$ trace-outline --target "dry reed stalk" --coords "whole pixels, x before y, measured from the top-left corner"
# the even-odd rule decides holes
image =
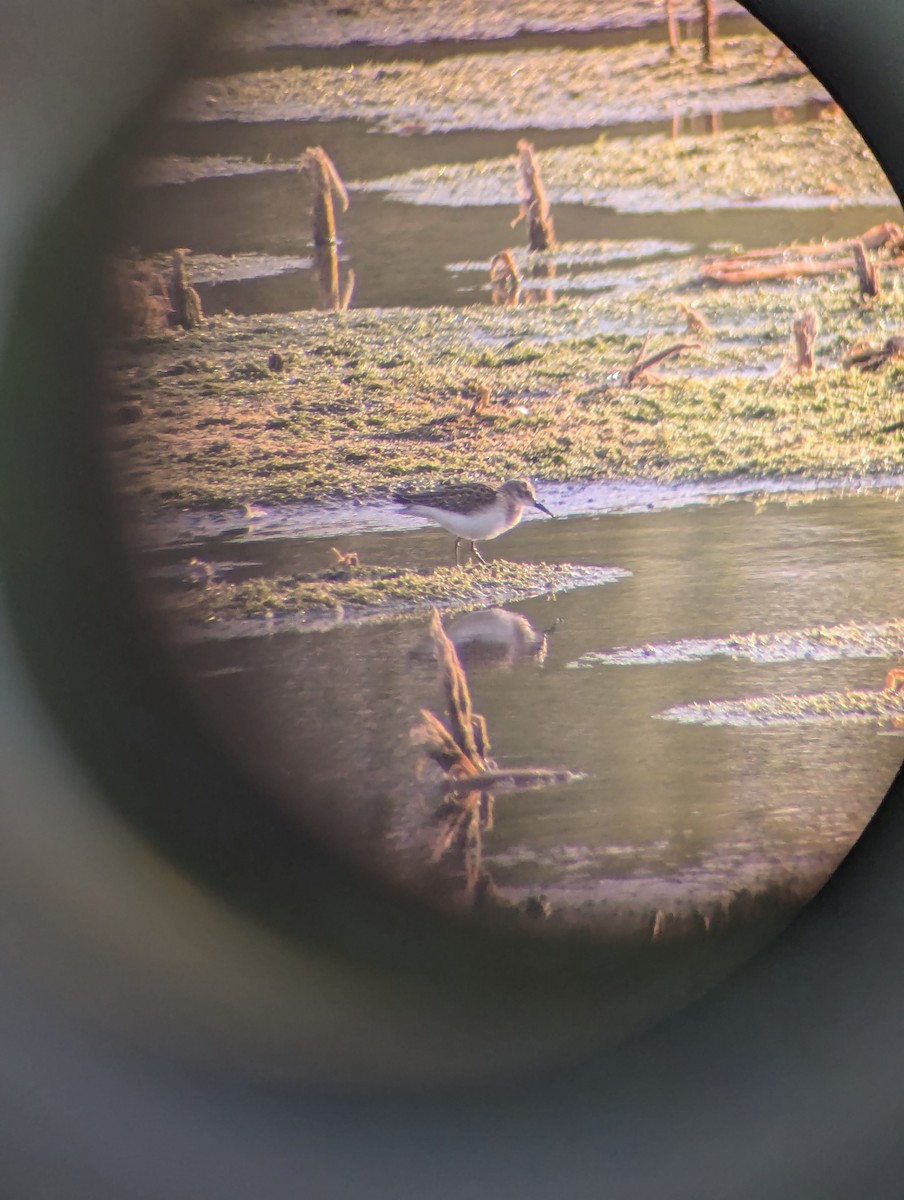
[[[187,330],[195,329],[204,319],[199,295],[188,281],[188,273],[184,250],[176,249],[172,256],[172,268],[168,288],[168,295],[171,311],[170,322]]]
[[[877,266],[869,260],[865,246],[860,239],[853,242],[854,265],[857,274],[860,296],[862,300],[872,299],[878,295],[881,290]]]
[[[314,246],[326,246],[336,243],[336,230],[333,197],[338,198],[343,212],[347,211],[349,204],[348,194],[335,166],[321,146],[307,148],[300,159],[300,168],[308,172],[313,182],[312,216],[313,227],[312,238]]]
[[[490,262],[490,280],[492,287],[491,297],[493,304],[497,306],[512,307],[518,304],[520,294],[521,278],[512,254],[508,249],[496,254]]]
[[[549,204],[542,181],[539,166],[533,146],[523,138],[517,144],[518,153],[520,208],[518,216],[511,223],[513,227],[523,218],[527,220],[529,249],[533,251],[545,251],[556,245]]]

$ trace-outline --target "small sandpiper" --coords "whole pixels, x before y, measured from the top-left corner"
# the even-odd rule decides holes
[[[452,484],[430,492],[418,493],[396,493],[393,499],[404,506],[404,512],[430,519],[456,535],[455,560],[459,566],[459,545],[462,540],[470,541],[470,550],[481,563],[487,562],[477,548],[476,542],[494,538],[516,525],[527,507],[534,507],[549,516],[554,516],[537,498],[531,484],[524,480],[512,480],[501,485],[498,490],[480,483]]]

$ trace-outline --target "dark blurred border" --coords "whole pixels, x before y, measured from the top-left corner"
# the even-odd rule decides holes
[[[530,1086],[343,1104],[310,1096],[277,1096],[128,1071],[128,1061],[82,1043],[56,1042],[34,1012],[6,1008],[4,1110],[16,1146],[6,1169],[12,1196],[340,1196],[509,1194],[678,1198],[899,1199],[904,1153],[898,1134],[904,1114],[904,976],[899,945],[904,903],[899,877],[904,847],[901,778],[841,870],[778,944],[697,1006],[621,1050]],[[116,797],[171,855],[270,925],[385,967],[436,973],[451,986],[473,987],[523,969],[520,951],[500,955],[500,942],[418,910],[358,878],[327,852],[255,805],[253,788],[198,730],[156,654],[143,643],[140,614],[126,577],[108,573],[120,537],[92,483],[100,465],[89,437],[94,368],[79,326],[90,287],[93,237],[114,216],[89,181],[42,227],[23,283],[0,384],[0,539],[6,603],[45,701],[102,790]],[[899,0],[751,0],[747,7],[795,50],[851,115],[899,192],[904,192],[904,97],[901,69],[904,10]],[[44,1126],[29,1123],[28,1095],[42,1070],[55,1082],[55,1105],[44,1106]],[[543,971],[586,971],[566,952],[553,951],[539,972],[536,957],[521,983],[541,988]],[[342,886],[345,906],[298,903]],[[78,1087],[87,1063],[105,1086]]]

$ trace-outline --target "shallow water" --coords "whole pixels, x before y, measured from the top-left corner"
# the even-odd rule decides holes
[[[514,616],[444,617],[467,669],[477,711],[486,715],[495,758],[504,766],[568,767],[587,776],[579,783],[498,797],[496,829],[485,838],[485,864],[512,899],[542,889],[559,909],[590,905],[598,912],[703,906],[743,887],[822,882],[855,840],[901,765],[901,742],[874,725],[708,727],[657,719],[676,704],[768,694],[880,688],[891,660],[844,658],[755,662],[725,658],[569,669],[587,651],[688,638],[704,639],[754,631],[763,633],[845,622],[881,623],[900,615],[900,506],[880,494],[760,507],[748,502],[527,522],[486,549],[514,559],[615,565],[632,573],[614,584],[506,606]],[[314,634],[288,633],[181,644],[180,659],[205,715],[301,820],[329,830],[370,863],[401,864],[410,834],[425,820],[417,778],[422,752],[408,736],[424,706],[442,712],[443,700],[428,647],[426,615]],[[226,577],[310,570],[326,565],[331,538],[198,539],[186,550],[157,550],[145,560],[154,572],[193,556],[222,565]],[[430,565],[448,560],[451,539],[438,529],[361,533],[339,542],[371,563]]]

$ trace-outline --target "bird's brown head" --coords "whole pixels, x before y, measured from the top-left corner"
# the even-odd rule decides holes
[[[499,491],[505,494],[522,506],[529,506],[534,507],[549,516],[554,516],[537,498],[532,485],[526,480],[513,480],[505,483],[500,487]]]

